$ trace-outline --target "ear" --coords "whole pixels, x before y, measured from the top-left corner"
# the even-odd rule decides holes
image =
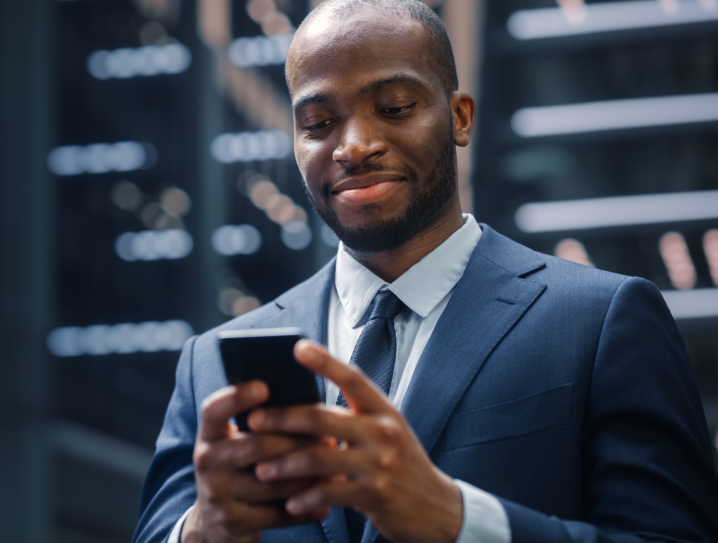
[[[451,93],[449,101],[452,113],[454,142],[458,146],[466,147],[469,143],[474,124],[475,116],[475,103],[472,97],[468,94],[455,91]]]

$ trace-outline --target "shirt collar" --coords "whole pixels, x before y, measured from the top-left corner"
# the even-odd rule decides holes
[[[483,232],[471,214],[464,214],[464,224],[438,247],[389,285],[353,258],[346,250],[343,244],[339,246],[336,265],[335,284],[339,298],[353,329],[358,326],[377,292],[386,286],[408,307],[424,319],[454,287],[463,274],[470,257]]]

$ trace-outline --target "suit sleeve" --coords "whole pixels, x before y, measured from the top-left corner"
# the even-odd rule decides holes
[[[173,527],[182,516],[193,504],[196,498],[196,489],[194,475],[194,466],[192,457],[197,431],[196,407],[192,383],[192,361],[196,337],[188,341],[181,354],[176,373],[176,383],[156,445],[156,451],[143,487],[140,506],[140,519],[131,543],[159,543],[167,540]]]
[[[718,542],[718,481],[703,410],[681,336],[660,292],[648,281],[630,277],[616,291],[605,318],[595,358],[583,423],[582,444],[584,522],[570,521],[548,516],[510,501],[500,499],[508,515],[513,543],[572,542],[580,543],[679,542]]]

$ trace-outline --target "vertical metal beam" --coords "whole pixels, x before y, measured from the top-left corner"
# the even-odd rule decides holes
[[[226,210],[224,169],[210,154],[211,141],[223,131],[223,111],[224,103],[222,95],[223,74],[218,72],[217,58],[212,48],[221,48],[229,37],[229,3],[224,0],[197,0],[198,38],[195,43],[194,50],[196,77],[194,84],[197,132],[195,136],[197,161],[196,166],[198,207],[198,252],[199,260],[199,313],[196,320],[198,324],[197,332],[202,332],[221,323],[224,319],[217,307],[218,286],[222,279],[222,257],[213,250],[210,242],[213,232],[225,222]],[[222,21],[226,27],[221,26]]]
[[[0,341],[2,352],[0,360],[0,512],[3,540],[44,543],[51,540],[50,489],[46,398],[49,363],[44,340],[52,318],[52,278],[53,262],[51,244],[53,193],[45,161],[52,137],[51,89],[52,3],[47,0],[3,0],[0,4],[0,73],[3,81],[0,90]]]

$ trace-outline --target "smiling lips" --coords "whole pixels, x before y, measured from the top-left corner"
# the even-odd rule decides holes
[[[404,175],[379,173],[357,177],[353,177],[343,180],[332,187],[332,195],[347,204],[354,205],[360,205],[378,202],[386,197],[397,188],[398,188],[405,179]]]

